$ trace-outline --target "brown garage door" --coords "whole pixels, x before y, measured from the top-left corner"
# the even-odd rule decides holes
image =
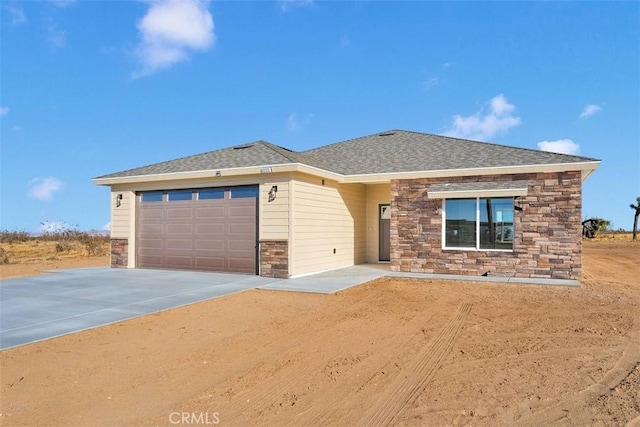
[[[136,261],[138,267],[215,271],[228,272],[257,273],[256,251],[257,239],[257,204],[258,186],[245,187],[217,188],[155,192],[143,192],[138,195]]]

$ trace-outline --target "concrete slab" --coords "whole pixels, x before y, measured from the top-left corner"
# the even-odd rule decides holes
[[[345,289],[362,284],[386,275],[388,271],[369,267],[362,265],[357,265],[301,277],[283,280],[258,287],[260,289],[305,292],[328,294],[332,294]]]
[[[139,269],[113,269],[105,267],[67,270],[56,270],[47,275],[24,278],[0,280],[0,349],[4,349],[129,319],[135,317],[255,288],[282,280],[246,275]]]

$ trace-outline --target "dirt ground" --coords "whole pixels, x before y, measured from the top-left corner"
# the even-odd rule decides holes
[[[466,283],[449,281],[382,279],[332,295],[254,290],[0,352],[1,382],[0,424],[41,426],[142,425],[457,425],[640,425],[640,241],[585,241],[583,286],[578,288]]]

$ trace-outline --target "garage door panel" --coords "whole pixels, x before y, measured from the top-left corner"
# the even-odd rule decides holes
[[[145,206],[144,209],[140,209],[139,214],[139,219],[144,221],[147,220],[151,220],[156,219],[161,220],[163,216],[163,210],[162,206],[153,207],[149,207]]]
[[[190,239],[167,239],[165,248],[167,251],[182,250],[189,250],[193,249],[193,241]]]
[[[204,251],[209,250],[209,251],[213,250],[224,251],[225,249],[225,239],[212,240],[197,240],[195,246],[196,250],[200,250]]]
[[[229,242],[228,249],[231,251],[246,253],[256,247],[255,241],[247,240],[233,240]]]
[[[146,222],[144,223],[143,223],[138,227],[141,234],[154,234],[161,235],[163,232],[163,226],[162,222],[154,223],[156,222]]]
[[[178,218],[182,220],[189,219],[193,217],[193,209],[190,207],[178,208],[180,207],[170,207],[166,209],[167,216],[165,217],[169,220],[174,220]]]
[[[168,235],[180,234],[184,234],[191,235],[193,232],[193,225],[191,224],[167,224],[166,231]]]
[[[190,256],[178,256],[173,255],[169,256],[165,256],[165,267],[168,268],[183,269],[187,269],[193,267],[193,258]]]
[[[225,257],[195,257],[195,264],[196,268],[204,270],[222,271],[226,271]]]
[[[230,206],[228,212],[231,217],[240,218],[255,219],[255,211],[253,210],[254,206]]]
[[[138,202],[138,225],[137,264],[141,267],[170,268],[255,273],[257,262],[256,256],[257,226],[257,198],[229,198],[227,189],[225,198],[177,201],[167,200],[152,202]]]
[[[150,239],[142,238],[138,240],[138,247],[141,249],[156,249],[161,250],[163,246],[163,240],[161,239]]]
[[[230,235],[234,235],[239,236],[243,235],[252,236],[255,232],[255,219],[250,222],[244,222],[229,224],[228,231]]]
[[[160,255],[139,255],[138,258],[138,262],[147,267],[153,267],[162,268],[163,266],[163,257]]]
[[[209,219],[214,218],[224,218],[225,211],[223,203],[220,203],[220,206],[214,207],[196,207],[196,218],[200,219],[203,218]]]
[[[235,271],[249,272],[253,272],[255,267],[253,259],[245,259],[229,258],[229,269]]]
[[[215,223],[217,224],[201,223],[203,224],[196,224],[196,233],[200,235],[206,234],[209,235],[215,235],[224,236],[225,232],[225,224]]]

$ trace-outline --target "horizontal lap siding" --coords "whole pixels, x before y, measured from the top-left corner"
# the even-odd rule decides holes
[[[111,217],[110,221],[111,231],[111,238],[122,238],[127,239],[130,237],[131,229],[131,222],[132,210],[135,205],[135,193],[130,191],[114,191],[111,192]],[[120,206],[116,207],[117,196],[122,193],[122,199],[120,202]]]
[[[320,179],[296,176],[293,199],[293,268],[292,275],[304,274],[357,264],[365,262],[366,257],[365,226],[365,186],[360,184],[341,185],[328,181],[323,186]]]
[[[260,240],[289,240],[289,182],[273,181],[264,183],[260,187],[260,192],[261,208],[259,224],[260,224]],[[273,185],[278,187],[275,200],[269,202],[268,194]]]

